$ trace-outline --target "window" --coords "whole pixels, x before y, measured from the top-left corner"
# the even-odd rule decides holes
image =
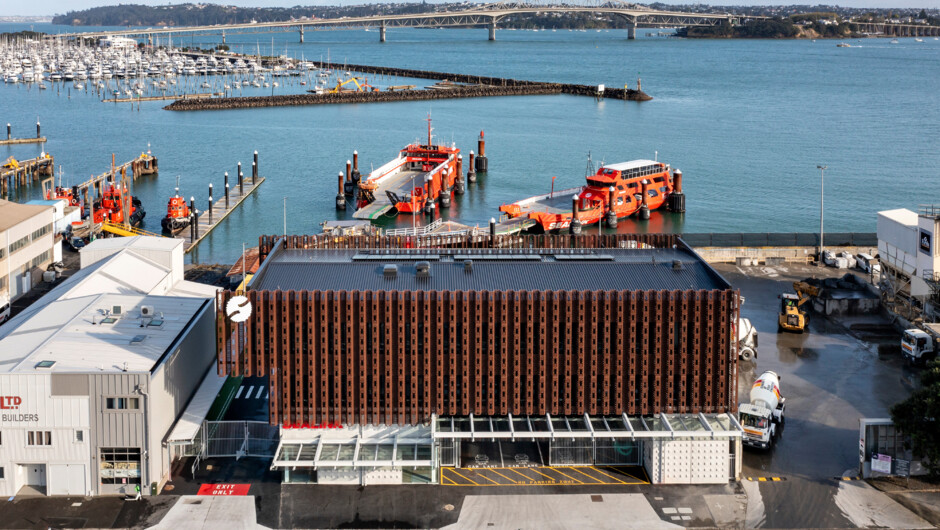
[[[76,430],[75,433],[75,442],[78,443],[83,443],[84,439],[84,434],[82,430]]]
[[[100,476],[101,484],[141,484],[140,467],[140,448],[102,448],[100,454]]]
[[[41,227],[43,228],[38,229],[31,234],[31,239],[33,242],[52,231],[52,224]]]
[[[25,236],[9,245],[9,254],[11,255],[29,244],[30,239],[29,236]]]
[[[38,267],[44,262],[49,260],[51,256],[51,251],[47,250],[32,259],[31,265],[33,268]]]
[[[116,410],[139,409],[139,398],[129,397],[130,398],[122,397],[114,397],[112,398],[106,398],[106,408],[110,410]]]
[[[3,467],[0,467],[0,480],[4,479],[5,478],[4,469]]]
[[[27,431],[27,446],[52,446],[51,432],[49,431]]]

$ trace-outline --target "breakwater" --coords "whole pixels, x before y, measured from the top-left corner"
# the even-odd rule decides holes
[[[458,84],[442,90],[421,90],[344,92],[317,94],[302,94],[269,96],[181,99],[163,108],[178,111],[215,110],[306,105],[387,102],[526,95],[542,95],[565,94],[635,101],[645,101],[653,99],[640,90],[621,88],[607,88],[601,93],[597,86],[574,84],[551,83],[484,76],[376,66],[327,63],[313,61],[319,68],[342,69],[364,73],[426,79],[445,80]]]

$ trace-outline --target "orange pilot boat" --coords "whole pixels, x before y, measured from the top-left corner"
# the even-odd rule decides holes
[[[400,151],[398,157],[373,171],[358,184],[357,210],[354,214],[355,218],[373,220],[394,209],[397,213],[419,213],[423,210],[429,214],[439,199],[443,207],[448,206],[455,185],[462,186],[460,178],[462,161],[459,155],[461,151],[454,146],[436,145],[432,142],[430,117],[428,119],[428,136],[426,144],[412,143]]]
[[[649,212],[665,205],[670,211],[685,212],[685,198],[682,192],[682,173],[678,170],[672,171],[669,165],[651,160],[636,160],[600,167],[595,174],[588,174],[586,186],[566,189],[532,197],[501,206],[499,210],[511,218],[524,216],[537,222],[536,228],[547,233],[567,228],[577,230],[581,226],[604,222],[610,227],[616,227],[617,220],[636,214],[641,218],[648,219]],[[576,227],[571,226],[574,219]]]
[[[129,212],[127,216],[127,223],[131,226],[139,226],[146,214],[139,199],[133,197],[128,189],[120,185],[109,184],[103,191],[100,201],[95,201],[93,208],[93,219],[95,223],[109,222],[113,224],[125,224],[125,212]]]

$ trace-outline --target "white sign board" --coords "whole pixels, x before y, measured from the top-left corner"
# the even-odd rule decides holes
[[[884,473],[889,474],[891,473],[891,457],[887,455],[876,454],[873,455],[871,466],[872,471]]]

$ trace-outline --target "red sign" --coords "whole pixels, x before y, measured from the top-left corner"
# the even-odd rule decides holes
[[[234,496],[243,496],[248,494],[250,486],[250,484],[202,484],[198,492],[198,495],[211,495]]]
[[[336,423],[317,423],[313,424],[305,423],[284,423],[282,427],[285,429],[341,429],[344,427],[340,424]]]
[[[21,397],[17,396],[0,396],[0,409],[17,410],[22,403]]]

